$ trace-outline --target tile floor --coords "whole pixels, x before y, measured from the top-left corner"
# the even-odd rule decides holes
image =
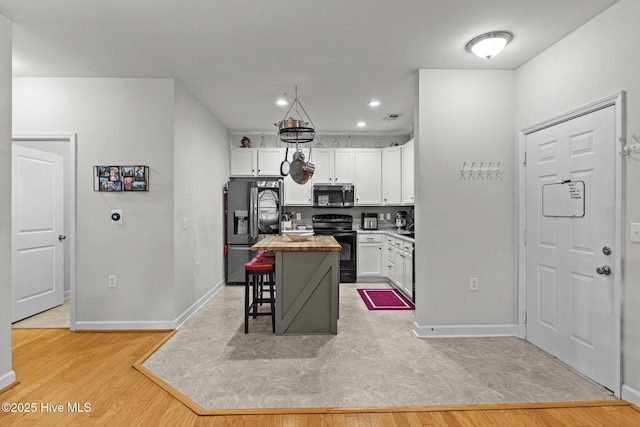
[[[243,287],[227,286],[190,320],[143,365],[204,408],[349,407],[564,401],[614,399],[609,391],[591,382],[525,341],[514,338],[419,339],[412,333],[413,311],[369,311],[356,292],[357,287],[388,287],[385,284],[341,284],[338,336],[276,336],[271,333],[269,316],[250,321],[249,334],[243,334]]]

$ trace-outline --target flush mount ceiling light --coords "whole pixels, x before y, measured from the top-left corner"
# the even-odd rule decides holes
[[[366,123],[364,121],[360,121],[355,124],[359,127],[365,127],[366,125]]]
[[[289,101],[287,97],[287,93],[285,91],[284,95],[276,100],[276,105],[280,106],[284,106],[289,105]]]
[[[379,100],[371,100],[367,102],[367,105],[371,107],[376,107],[382,104],[381,103]]]
[[[467,43],[466,49],[481,58],[489,59],[501,52],[504,47],[511,41],[513,37],[510,33],[502,31],[498,31],[496,32],[489,32],[476,37]]]

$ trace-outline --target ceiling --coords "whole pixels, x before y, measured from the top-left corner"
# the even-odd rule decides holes
[[[0,0],[0,12],[13,21],[14,76],[109,77],[177,78],[232,132],[275,132],[274,123],[283,119],[287,108],[275,106],[275,99],[286,93],[292,99],[297,84],[299,100],[321,134],[412,134],[416,69],[516,69],[611,5],[618,0],[287,0],[129,0],[125,2],[109,0]],[[480,33],[505,29],[513,33],[514,39],[501,54],[488,61],[475,57],[465,50],[466,43]],[[383,103],[374,109],[365,104],[374,97]],[[382,120],[389,112],[402,115],[396,121]],[[363,129],[355,126],[360,119],[368,124]]]

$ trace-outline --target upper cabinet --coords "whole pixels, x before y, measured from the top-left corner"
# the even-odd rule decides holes
[[[405,205],[414,205],[415,201],[414,186],[415,175],[414,170],[415,166],[414,153],[414,141],[413,139],[401,146],[402,164],[401,184],[402,204]]]
[[[230,176],[280,176],[280,166],[284,158],[285,149],[279,148],[262,148],[258,149],[248,148],[232,148],[230,151]]]
[[[312,149],[311,161],[316,167],[313,179],[315,184],[335,184],[354,183],[354,164],[355,158],[353,149],[341,149],[319,148],[317,149]]]
[[[382,201],[383,205],[394,205],[396,206],[401,204],[402,174],[402,159],[401,146],[393,146],[382,149]]]
[[[355,205],[374,206],[382,204],[382,153],[380,149],[374,148],[363,148],[359,149],[355,149],[355,160],[356,164],[355,171]]]

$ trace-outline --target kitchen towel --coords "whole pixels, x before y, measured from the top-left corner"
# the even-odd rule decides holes
[[[411,301],[404,297],[400,292],[395,289],[357,289],[363,301],[369,310],[413,310],[414,306]]]

